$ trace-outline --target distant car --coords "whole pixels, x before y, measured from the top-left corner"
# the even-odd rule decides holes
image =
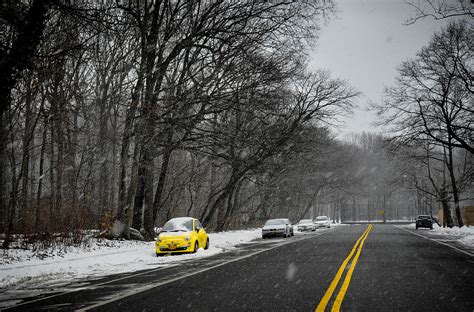
[[[315,231],[316,229],[316,227],[312,219],[303,219],[298,222],[297,227],[298,231],[302,231],[300,232],[307,231]]]
[[[156,241],[156,255],[159,256],[166,254],[185,253],[195,253],[200,248],[209,249],[209,237],[205,230],[197,219],[189,217],[182,217],[171,219],[165,223]]]
[[[319,228],[323,227],[330,228],[330,221],[328,217],[326,216],[318,216],[315,220],[315,222],[314,222],[317,228]]]
[[[418,215],[416,219],[416,229],[417,229],[421,227],[426,228],[433,229],[433,222],[434,222],[431,216],[429,215]]]
[[[293,227],[291,223],[290,223],[288,219],[269,219],[265,224],[262,229],[262,238],[265,238],[275,236],[289,237],[291,236],[293,231]]]

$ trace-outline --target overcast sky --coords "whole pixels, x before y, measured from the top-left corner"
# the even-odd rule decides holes
[[[346,79],[354,87],[364,94],[357,101],[359,108],[352,117],[344,119],[345,125],[337,130],[341,139],[345,133],[366,131],[379,132],[381,131],[370,124],[375,118],[374,113],[365,111],[368,101],[380,101],[382,96],[384,87],[392,84],[396,75],[396,68],[401,62],[415,56],[422,46],[427,45],[434,31],[439,30],[445,22],[435,21],[429,17],[414,24],[407,26],[403,24],[413,13],[412,8],[402,0],[338,0],[339,13],[337,17],[330,20],[328,24],[322,27],[318,43],[312,54],[312,67],[329,69],[335,77]]]

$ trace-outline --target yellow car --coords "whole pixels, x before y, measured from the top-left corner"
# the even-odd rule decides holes
[[[190,217],[181,217],[179,218],[174,218],[165,223],[156,241],[156,255],[159,256],[166,254],[183,253],[189,253],[187,252],[195,253],[200,248],[209,249],[209,239],[208,235],[198,220]]]

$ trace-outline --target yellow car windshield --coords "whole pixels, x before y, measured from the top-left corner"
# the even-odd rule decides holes
[[[185,232],[192,231],[193,229],[193,225],[192,220],[191,220],[172,219],[165,223],[163,227],[163,232]]]

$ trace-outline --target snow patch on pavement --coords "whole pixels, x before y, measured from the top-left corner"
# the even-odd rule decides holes
[[[416,230],[415,223],[411,223],[413,224],[403,225],[402,227],[413,230],[422,232],[422,234],[427,234],[433,238],[445,238],[454,241],[463,245],[470,248],[474,248],[474,227],[469,227],[465,226],[461,228],[455,227],[451,228],[447,228],[440,227],[435,223],[433,226],[433,230],[426,229],[422,228]]]

